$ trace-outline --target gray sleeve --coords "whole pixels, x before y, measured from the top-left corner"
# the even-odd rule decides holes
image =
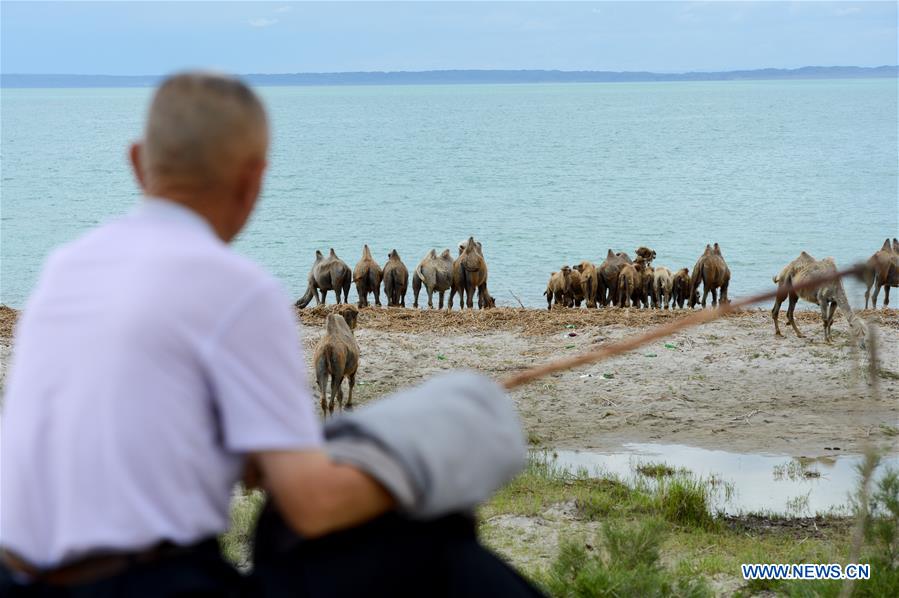
[[[476,373],[458,372],[434,378],[417,387],[406,389],[354,412],[341,415],[329,421],[325,426],[326,448],[335,460],[351,463],[378,479],[393,493],[403,511],[415,518],[431,518],[454,512],[470,510],[519,473],[525,464],[527,452],[523,432],[513,402],[495,381]]]

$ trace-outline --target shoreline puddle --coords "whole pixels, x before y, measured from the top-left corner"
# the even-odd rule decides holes
[[[795,517],[805,517],[819,514],[850,515],[849,494],[855,490],[858,478],[856,465],[863,459],[863,455],[849,454],[810,458],[782,455],[737,453],[681,445],[630,443],[624,445],[624,452],[606,453],[571,450],[550,450],[545,453],[556,465],[570,472],[585,470],[590,476],[611,475],[629,482],[659,484],[658,480],[638,473],[637,468],[647,464],[664,464],[680,472],[686,469],[693,478],[711,481],[710,507],[713,512],[721,511],[728,515],[759,513]],[[899,455],[893,454],[882,458],[873,478],[875,482],[881,478],[888,466],[899,470]]]

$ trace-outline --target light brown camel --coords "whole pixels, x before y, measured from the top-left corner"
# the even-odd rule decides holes
[[[471,237],[464,244],[460,255],[453,263],[453,283],[449,294],[448,308],[452,309],[454,296],[458,293],[460,297],[460,309],[467,305],[468,309],[473,309],[475,292],[478,293],[478,307],[490,307],[486,286],[488,275],[488,268],[483,255],[481,243]]]
[[[326,304],[327,291],[334,290],[337,299],[337,303],[348,302],[348,296],[352,280],[351,272],[347,264],[338,257],[332,247],[326,259],[320,251],[316,250],[316,258],[308,276],[307,291],[296,303],[296,307],[305,308],[314,296],[318,305]],[[343,299],[341,302],[341,291],[343,291]]]
[[[671,271],[665,267],[656,267],[654,270],[652,287],[653,299],[653,307],[668,309],[669,305],[672,301],[672,293],[673,277]]]
[[[567,265],[563,265],[559,271],[555,271],[551,273],[544,295],[546,296],[548,307],[548,311],[552,309],[553,301],[557,305],[567,306],[567,298],[570,292],[571,284],[571,268]]]
[[[865,308],[868,308],[869,296],[872,302],[872,306],[875,310],[880,289],[884,288],[884,300],[883,307],[887,309],[889,302],[890,287],[899,286],[899,240],[893,239],[893,246],[887,237],[881,249],[870,257],[868,261],[869,268],[865,277],[866,288],[865,297]],[[872,295],[871,290],[873,285],[874,290]]]
[[[650,308],[653,295],[654,268],[645,261],[642,257],[638,257],[635,261],[635,265],[639,264],[643,266],[638,271],[640,276],[639,280],[635,282],[638,290],[637,297],[644,308]]]
[[[826,342],[832,342],[832,326],[836,310],[840,309],[849,324],[851,337],[863,347],[867,333],[867,324],[852,311],[840,279],[829,282],[815,288],[806,288],[797,293],[793,287],[836,272],[836,266],[832,258],[817,260],[803,251],[800,256],[787,265],[775,279],[778,284],[778,294],[771,312],[777,336],[782,336],[778,321],[780,307],[783,301],[789,297],[787,314],[788,322],[799,337],[803,337],[795,322],[794,315],[795,306],[799,299],[818,305],[821,311]]]
[[[580,272],[576,268],[570,270],[570,282],[569,291],[566,298],[566,303],[568,307],[575,307],[579,308],[584,301],[586,296],[586,293],[583,278]]]
[[[640,296],[642,292],[642,272],[645,264],[641,263],[625,264],[620,268],[619,277],[617,285],[618,298],[616,300],[616,305],[620,307],[629,307],[634,303],[636,307],[640,307]]]
[[[433,248],[421,261],[412,274],[412,283],[414,298],[413,306],[417,308],[419,295],[422,285],[424,285],[428,299],[428,307],[433,309],[433,293],[437,292],[439,296],[439,309],[443,309],[445,292],[451,289],[452,283],[453,259],[448,248],[438,256]]]
[[[690,272],[688,268],[683,268],[672,274],[672,310],[676,304],[678,308],[683,308],[685,303],[690,304],[690,300],[692,289]]]
[[[407,268],[401,259],[397,251],[394,248],[388,255],[388,260],[385,264],[382,270],[383,275],[384,291],[388,301],[388,307],[405,307],[405,296],[407,291],[409,274]]]
[[[718,293],[720,289],[720,298],[722,303],[730,303],[727,294],[730,278],[730,271],[723,257],[717,241],[713,247],[706,245],[706,249],[694,266],[691,278],[691,287],[690,308],[694,307],[698,301],[697,293],[700,282],[704,285],[701,303],[704,309],[708,294],[712,294],[712,306],[718,306]]]
[[[604,306],[611,304],[616,305],[619,298],[618,285],[619,275],[622,267],[626,264],[632,263],[628,255],[623,252],[615,253],[609,248],[606,258],[598,268],[598,278],[597,301]]]
[[[358,303],[359,307],[365,307],[369,305],[368,298],[368,293],[373,293],[376,305],[381,307],[380,296],[380,288],[382,277],[382,271],[380,266],[372,257],[371,253],[367,244],[363,248],[363,253],[361,258],[354,268],[353,275],[358,297]]]
[[[329,314],[324,322],[325,333],[316,346],[313,356],[313,365],[315,370],[317,383],[320,391],[322,412],[326,416],[333,414],[336,407],[342,410],[352,408],[352,397],[359,360],[360,351],[347,316],[351,315],[352,325],[355,326],[355,314],[349,311],[344,314]],[[348,395],[345,405],[342,385],[344,377],[348,380]],[[329,378],[330,378],[330,399],[326,391]],[[344,310],[356,310],[354,306],[347,306]]]
[[[582,261],[581,263],[574,266],[574,269],[580,273],[583,283],[587,308],[597,308],[598,272],[596,266],[592,263],[588,261]]]

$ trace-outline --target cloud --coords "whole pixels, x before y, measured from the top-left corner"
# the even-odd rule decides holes
[[[284,6],[283,6],[276,8],[275,8],[273,12],[278,13],[287,13],[291,11],[292,7],[288,5]]]
[[[258,18],[251,19],[247,22],[251,27],[260,28],[272,26],[278,22],[278,20],[269,18],[260,17]]]
[[[834,11],[835,16],[847,16],[860,13],[862,12],[862,7],[853,6],[851,7],[839,8]]]

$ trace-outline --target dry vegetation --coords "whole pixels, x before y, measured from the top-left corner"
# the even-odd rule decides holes
[[[544,336],[571,326],[578,328],[602,327],[614,325],[637,329],[649,327],[685,317],[693,310],[667,310],[623,308],[578,309],[561,307],[551,310],[502,307],[488,310],[460,311],[400,309],[362,308],[358,324],[366,329],[392,332],[468,333],[509,331],[529,336]],[[304,326],[321,327],[326,315],[337,309],[334,305],[296,310]],[[888,328],[899,329],[899,310],[868,310],[857,313]],[[820,326],[820,314],[816,311],[797,312],[796,318],[799,323]],[[726,319],[737,319],[757,316],[760,310],[747,310],[726,316]]]

